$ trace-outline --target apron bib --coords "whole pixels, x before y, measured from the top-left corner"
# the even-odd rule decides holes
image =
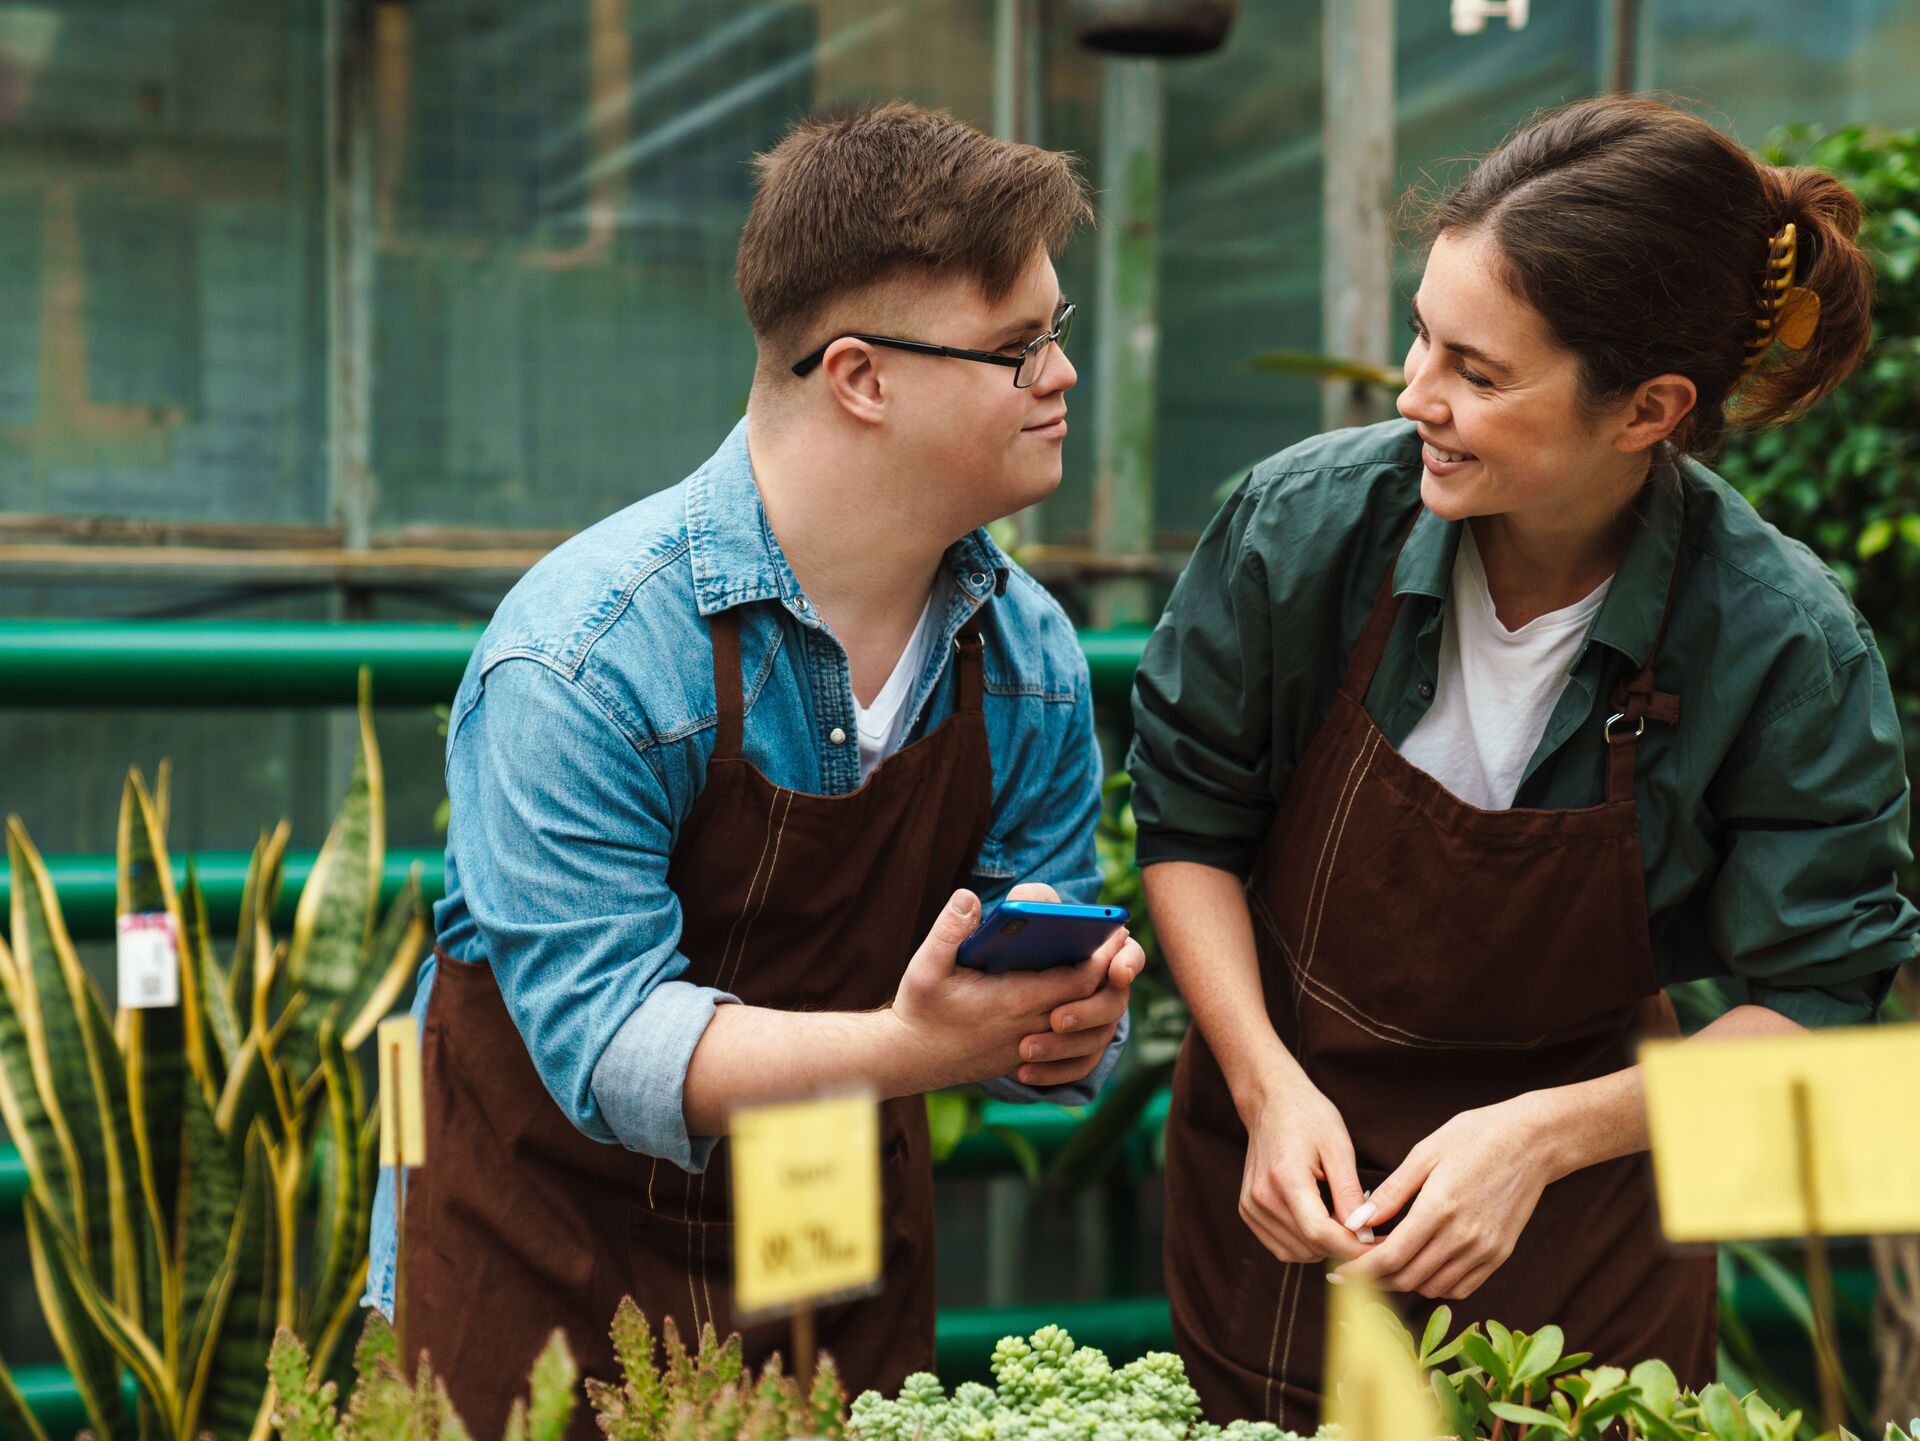
[[[1592,1079],[1633,1065],[1636,1040],[1649,1028],[1677,1032],[1653,966],[1633,783],[1636,743],[1647,717],[1678,723],[1678,698],[1652,689],[1653,658],[1617,694],[1608,732],[1606,800],[1592,808],[1483,811],[1464,802],[1395,752],[1362,705],[1400,606],[1390,569],[1330,711],[1290,781],[1246,888],[1269,1016],[1283,1042],[1348,1125],[1363,1187],[1377,1187],[1419,1141],[1457,1114],[1534,1090]],[[1304,1432],[1317,1425],[1324,1360],[1325,1266],[1282,1263],[1263,1247],[1237,1213],[1248,1140],[1217,1062],[1195,1027],[1178,1059],[1168,1137],[1167,1283],[1179,1346],[1210,1420],[1263,1419]],[[1715,1258],[1671,1253],[1659,1231],[1648,1152],[1585,1168],[1547,1187],[1509,1259],[1454,1311],[1456,1329],[1487,1317],[1528,1332],[1553,1322],[1601,1365],[1664,1358],[1689,1387],[1713,1380],[1717,1348]],[[1406,1316],[1421,1321],[1436,1303],[1414,1294],[1392,1298]]]
[[[721,1337],[741,1330],[750,1366],[789,1344],[785,1321],[740,1327],[733,1314],[729,1142],[721,1140],[702,1174],[581,1135],[548,1096],[485,962],[461,962],[436,949],[440,968],[426,1017],[423,1045],[430,1165],[412,1176],[405,1202],[409,1346],[427,1350],[473,1434],[498,1435],[550,1330],[562,1326],[584,1377],[617,1379],[608,1330],[620,1297],[631,1294],[656,1329],[670,1316],[690,1345],[709,1323]],[[683,909],[687,981],[730,991],[744,1003],[790,1010],[871,1010],[890,1003],[906,964],[954,889],[966,883],[990,821],[993,780],[984,719],[982,643],[974,623],[958,638],[956,711],[936,731],[892,756],[856,792],[826,797],[777,787],[746,759],[738,610],[711,618],[718,713],[716,751],[670,858],[668,880]],[[933,1365],[934,1237],[931,1167],[924,1099],[910,1095],[882,1103],[883,1292],[818,1310],[817,1343],[832,1354],[850,1391],[897,1388],[908,1373]],[[598,1436],[590,1408],[580,1405],[569,1435],[577,1441]]]

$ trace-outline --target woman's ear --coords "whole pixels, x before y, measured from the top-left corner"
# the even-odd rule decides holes
[[[1623,419],[1615,439],[1616,449],[1629,453],[1643,451],[1667,438],[1697,403],[1697,391],[1691,379],[1677,374],[1663,374],[1644,382],[1637,388],[1623,413]]]
[[[828,346],[821,364],[822,374],[833,398],[853,419],[874,425],[884,419],[887,392],[882,380],[875,348],[854,337],[842,337]]]

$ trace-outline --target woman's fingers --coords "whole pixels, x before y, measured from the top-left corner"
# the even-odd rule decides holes
[[[1363,1255],[1369,1247],[1332,1217],[1321,1200],[1317,1180],[1304,1172],[1287,1184],[1286,1195],[1293,1227],[1308,1244],[1316,1258],[1336,1258],[1347,1260]]]

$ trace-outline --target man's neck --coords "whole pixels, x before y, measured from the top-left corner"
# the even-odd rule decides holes
[[[888,678],[914,632],[950,545],[958,538],[941,527],[939,506],[928,506],[913,477],[874,474],[871,454],[801,423],[758,426],[750,409],[747,436],[755,479],[774,534],[811,606],[847,652],[856,699],[869,705]]]

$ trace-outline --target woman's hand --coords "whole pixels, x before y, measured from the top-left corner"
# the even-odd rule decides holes
[[[1363,1274],[1388,1291],[1415,1292],[1429,1299],[1460,1299],[1469,1296],[1509,1257],[1553,1173],[1543,1169],[1533,1140],[1540,1111],[1529,1094],[1509,1101],[1461,1113],[1417,1144],[1393,1173],[1372,1192],[1366,1224],[1377,1226],[1406,1208],[1407,1214],[1392,1234],[1373,1245],[1363,1257],[1330,1273],[1331,1280]]]
[[[1262,1243],[1281,1261],[1301,1263],[1360,1257],[1369,1247],[1335,1217],[1346,1217],[1363,1204],[1351,1139],[1338,1110],[1296,1067],[1296,1073],[1242,1113],[1248,1115],[1249,1144],[1239,1200],[1239,1214]],[[1318,1188],[1324,1179],[1334,1200],[1334,1214],[1330,1214]]]

